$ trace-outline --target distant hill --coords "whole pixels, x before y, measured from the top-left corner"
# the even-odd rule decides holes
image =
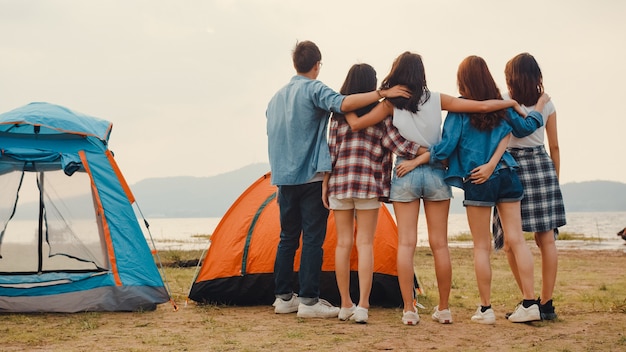
[[[170,218],[193,217],[221,217],[243,191],[261,176],[270,171],[269,164],[263,163],[249,165],[234,171],[208,177],[181,177],[151,178],[143,180],[130,186],[144,215],[148,217],[163,217]]]
[[[586,181],[588,182],[568,183],[561,186],[567,211],[577,212],[598,211],[596,212],[613,211],[626,211],[626,184],[618,182],[608,181]]]
[[[219,175],[208,177],[179,177],[146,179],[130,186],[134,193],[142,210],[147,217],[221,217],[235,200],[248,186],[262,175],[269,171],[269,164],[253,164],[243,168]],[[617,182],[605,181],[590,181],[586,182],[562,184],[562,190],[567,212],[585,212],[626,211],[626,184]],[[462,205],[463,193],[455,190],[450,212],[461,213],[465,210]]]

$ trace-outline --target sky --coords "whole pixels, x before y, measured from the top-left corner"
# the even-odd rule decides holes
[[[272,95],[295,75],[290,55],[297,41],[311,40],[320,47],[323,65],[318,79],[338,91],[351,64],[368,63],[377,70],[379,82],[386,76],[395,57],[407,50],[423,56],[429,90],[457,96],[456,71],[460,62],[469,54],[484,57],[501,91],[506,92],[503,70],[507,61],[518,53],[529,52],[537,59],[543,72],[545,89],[556,106],[561,160],[560,183],[606,180],[626,183],[626,114],[621,113],[622,86],[626,80],[626,0],[534,0],[520,1],[498,0],[387,1],[351,0],[341,1],[253,0],[0,0],[0,113],[37,101],[52,103],[113,122],[110,146],[129,184],[149,178],[179,176],[205,177],[229,172],[253,163],[268,163],[265,109]]]

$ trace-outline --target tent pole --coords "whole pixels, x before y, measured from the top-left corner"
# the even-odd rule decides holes
[[[39,175],[38,184],[40,196],[39,197],[39,207],[38,230],[38,273],[42,274],[43,260],[43,230],[44,208],[44,173],[40,171]]]

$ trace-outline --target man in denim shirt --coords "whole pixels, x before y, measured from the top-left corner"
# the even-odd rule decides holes
[[[323,174],[331,171],[331,160],[326,135],[330,112],[341,113],[358,109],[385,97],[411,96],[405,87],[398,86],[384,91],[379,90],[346,96],[341,95],[317,79],[322,65],[320,49],[313,42],[304,41],[296,44],[293,54],[293,63],[297,73],[288,84],[279,90],[270,101],[266,113],[267,121],[268,151],[271,170],[271,183],[278,186],[278,200],[280,211],[281,233],[275,261],[274,274],[276,299],[274,305],[276,314],[297,312],[298,317],[311,318],[336,318],[340,309],[319,298],[319,285],[323,253],[322,246],[326,235],[328,212],[321,201]],[[295,254],[298,246],[302,235],[302,249],[299,272],[299,294],[293,293],[292,280]]]

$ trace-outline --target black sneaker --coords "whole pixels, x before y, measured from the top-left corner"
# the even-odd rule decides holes
[[[551,299],[544,304],[539,303],[540,315],[542,320],[553,320],[557,319],[557,314],[555,313],[555,309],[552,303],[553,303],[552,299]]]

